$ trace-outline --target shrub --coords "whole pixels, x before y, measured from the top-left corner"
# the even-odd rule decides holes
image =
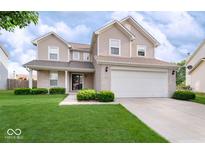
[[[77,100],[81,101],[82,100],[95,100],[96,98],[96,91],[92,89],[85,89],[78,91],[77,96]]]
[[[31,90],[30,88],[17,88],[14,90],[14,94],[17,95],[29,95]]]
[[[34,95],[41,94],[48,94],[48,89],[46,88],[33,88],[35,89],[31,89],[30,93]]]
[[[172,97],[175,99],[184,100],[188,100],[195,99],[196,96],[194,92],[191,91],[187,91],[179,90],[175,92]]]
[[[50,88],[49,91],[50,94],[65,94],[65,88],[59,87],[53,87],[55,88]]]
[[[98,101],[103,102],[110,102],[114,101],[115,97],[113,92],[111,91],[99,91],[98,93],[97,91],[97,96],[96,96]]]

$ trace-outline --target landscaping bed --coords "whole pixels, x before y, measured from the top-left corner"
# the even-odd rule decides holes
[[[178,90],[173,94],[172,98],[181,100],[185,100],[194,102],[202,104],[205,104],[205,94],[203,93],[192,92],[191,90]]]
[[[111,91],[102,90],[104,91],[98,91],[91,89],[82,89],[84,90],[80,90],[77,94],[76,96],[78,101],[92,101],[107,102],[113,102],[115,98],[115,96],[113,92]]]
[[[65,94],[65,88],[59,87],[56,87],[52,88],[48,88],[50,89],[44,88],[31,88],[33,89],[29,88],[17,88],[14,90],[14,94],[17,95],[37,95],[42,94],[40,95],[47,94]]]

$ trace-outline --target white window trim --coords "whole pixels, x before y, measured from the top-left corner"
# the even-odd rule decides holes
[[[80,52],[78,51],[73,51],[72,56],[72,60],[80,61]],[[78,57],[76,60],[74,57],[74,53],[77,53]]]
[[[49,86],[52,87],[58,87],[59,81],[59,76],[58,71],[50,71],[49,78]],[[50,83],[51,77],[51,73],[57,73],[58,77],[57,81],[57,85],[55,86],[51,86]]]
[[[48,46],[48,58],[49,60],[58,61],[59,59],[59,51],[59,47],[53,46]],[[52,53],[57,54],[57,60],[53,59],[50,59],[50,54]],[[54,52],[55,51],[51,51],[51,48],[57,48],[58,50],[58,51]]]
[[[70,49],[68,49],[68,61],[72,60],[71,59],[71,58],[70,55],[71,57],[70,50]]]
[[[140,57],[146,57],[146,45],[137,45],[137,56]],[[142,56],[138,54],[138,50],[142,48],[144,48],[144,54],[145,52],[144,56]]]
[[[90,53],[84,52],[83,55],[83,61],[90,61],[91,60]],[[87,53],[89,57],[89,60],[87,60]]]
[[[121,56],[121,40],[119,39],[109,39],[109,54],[113,56]],[[111,52],[111,41],[119,41],[119,55],[113,54]]]

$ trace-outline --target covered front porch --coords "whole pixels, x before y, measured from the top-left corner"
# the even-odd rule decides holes
[[[27,68],[27,69],[29,73],[29,88],[33,88],[32,81],[33,70],[37,71],[37,87],[40,88],[62,87],[66,88],[66,93],[73,92],[75,92],[81,89],[86,88],[93,89],[94,79],[94,68],[91,62],[78,62],[76,61],[64,62],[48,61],[40,60],[36,60],[28,63],[23,66]]]

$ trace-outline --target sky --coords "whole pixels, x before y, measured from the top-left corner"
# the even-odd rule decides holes
[[[37,50],[35,46],[30,42],[40,36],[51,31],[54,31],[66,40],[70,42],[86,43],[90,44],[92,35],[93,32],[98,29],[104,25],[108,22],[114,19],[121,19],[129,15],[130,15],[146,29],[150,33],[160,42],[160,46],[156,48],[155,53],[156,58],[159,59],[170,62],[178,62],[185,59],[189,53],[193,53],[197,47],[205,38],[205,16],[205,12],[39,12],[39,21],[37,25],[32,24],[27,27],[23,29],[17,29],[13,32],[8,32],[0,29],[0,43],[9,53],[9,74],[11,75],[14,70],[18,74],[28,74],[25,68],[21,65],[31,60],[35,59]]]

